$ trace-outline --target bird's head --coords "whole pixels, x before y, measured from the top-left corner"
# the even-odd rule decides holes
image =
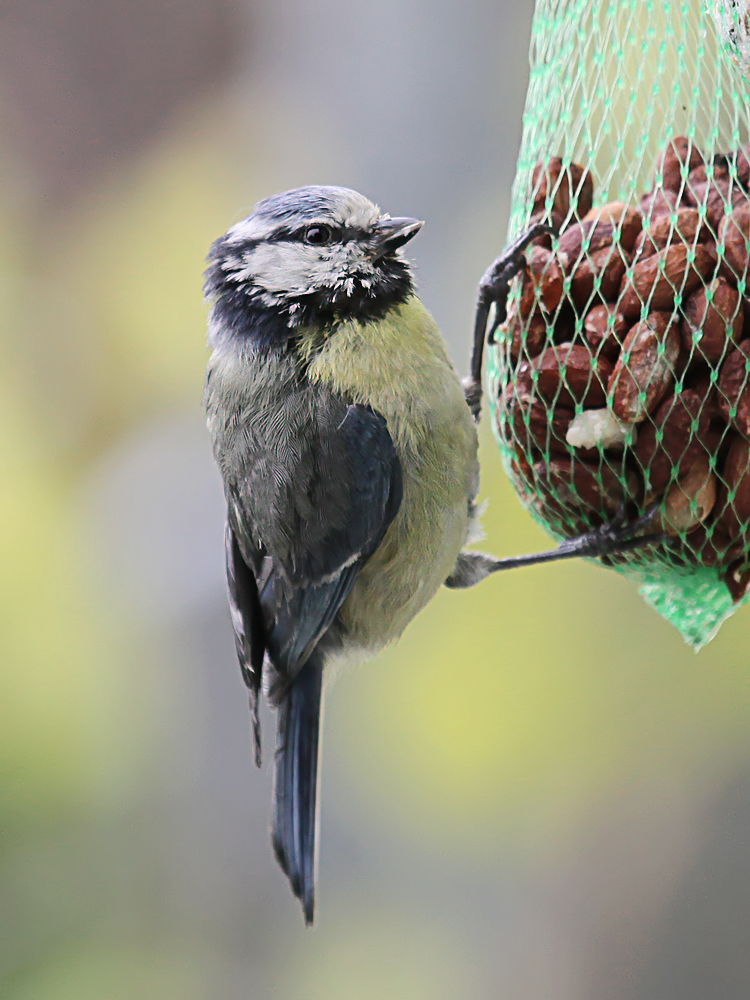
[[[413,284],[409,263],[400,256],[400,248],[418,232],[423,223],[413,218],[392,218],[362,195],[350,189],[330,186],[307,186],[261,200],[249,216],[229,229],[211,248],[205,286],[207,296],[215,300],[215,319],[233,332],[262,344],[287,336],[295,327],[331,323],[347,318],[371,319],[382,316],[411,293]]]

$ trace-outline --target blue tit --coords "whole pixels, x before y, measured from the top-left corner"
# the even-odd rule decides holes
[[[436,324],[415,293],[413,275],[401,249],[423,226],[416,218],[392,218],[359,193],[338,186],[309,186],[267,198],[211,246],[204,290],[212,303],[209,322],[210,356],[204,394],[208,425],[227,500],[226,555],[231,612],[241,670],[249,690],[259,759],[258,695],[262,686],[279,715],[272,838],[276,855],[303,907],[306,923],[314,920],[319,735],[323,675],[335,663],[367,660],[397,638],[443,583],[464,587],[491,569],[476,553],[461,553],[475,526],[478,481],[477,436],[474,420]]]
[[[523,265],[523,248],[545,227],[532,229],[495,261],[480,283],[471,374],[461,386],[434,320],[415,294],[412,270],[400,251],[423,226],[416,218],[392,218],[359,193],[339,186],[308,186],[267,198],[211,246],[204,290],[212,303],[209,320],[210,357],[204,395],[208,426],[227,501],[226,556],[230,609],[241,670],[250,695],[257,760],[260,764],[259,694],[262,686],[278,717],[272,838],[276,856],[302,906],[307,924],[314,918],[320,720],[324,673],[336,664],[366,660],[397,638],[441,586],[469,587],[499,569],[615,550],[641,525],[611,525],[545,553],[503,560],[463,549],[477,528],[476,498],[479,475],[475,422],[481,407],[481,363],[489,310],[495,306],[493,329],[503,319],[509,283]]]

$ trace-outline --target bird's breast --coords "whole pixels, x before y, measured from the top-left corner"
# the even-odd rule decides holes
[[[398,636],[449,575],[468,534],[468,503],[475,495],[478,472],[476,431],[459,382],[433,319],[415,296],[378,322],[364,323],[354,321],[343,324],[312,352],[312,340],[307,359],[309,377],[380,413],[385,418],[402,466],[403,502],[381,545],[360,572],[340,615],[344,624],[364,648],[375,649]],[[304,338],[299,349],[305,354]]]

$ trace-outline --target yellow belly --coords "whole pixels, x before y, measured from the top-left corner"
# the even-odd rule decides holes
[[[450,573],[468,534],[468,504],[477,491],[477,434],[455,372],[446,355],[443,341],[433,319],[415,296],[377,323],[348,322],[322,343],[309,335],[309,375],[385,416],[402,467],[403,495],[401,507],[379,548],[362,569],[339,615],[350,636],[365,651],[373,651],[398,637],[412,618],[424,607]]]
[[[468,519],[466,496],[451,501],[447,496],[434,495],[428,500],[417,481],[404,483],[404,497],[401,508],[379,548],[359,573],[351,592],[341,609],[340,617],[349,634],[365,650],[374,651],[399,637],[408,624],[433,596],[453,569],[459,552],[467,539]]]

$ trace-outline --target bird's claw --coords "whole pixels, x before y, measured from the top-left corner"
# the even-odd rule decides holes
[[[533,225],[504,250],[487,269],[479,282],[477,304],[475,315],[473,347],[471,362],[470,377],[464,383],[466,397],[475,419],[478,420],[481,404],[481,384],[483,355],[485,342],[493,344],[496,330],[507,318],[507,301],[511,281],[525,266],[524,251],[533,240],[543,235],[557,235],[557,228],[548,223],[538,222]],[[479,393],[479,400],[473,406],[469,399],[469,391]],[[490,309],[494,304],[494,314],[488,331]]]
[[[658,544],[667,536],[662,532],[648,532],[660,507],[660,500],[650,506],[642,515],[633,521],[628,521],[625,503],[621,504],[613,518],[608,522],[590,532],[560,544],[559,549],[561,553],[599,558],[612,555],[616,555],[652,544]]]
[[[551,224],[539,222],[533,225],[504,250],[487,269],[480,280],[477,298],[488,305],[494,303],[503,315],[499,322],[503,322],[507,311],[506,305],[511,280],[524,268],[526,262],[524,251],[533,240],[543,235],[557,235],[558,229]]]
[[[508,557],[489,561],[485,574],[577,557],[600,558],[616,555],[648,545],[658,544],[667,537],[661,532],[641,533],[651,525],[661,503],[657,501],[640,517],[633,521],[628,521],[625,503],[621,505],[611,520],[597,529],[561,543],[556,549],[517,557]]]

